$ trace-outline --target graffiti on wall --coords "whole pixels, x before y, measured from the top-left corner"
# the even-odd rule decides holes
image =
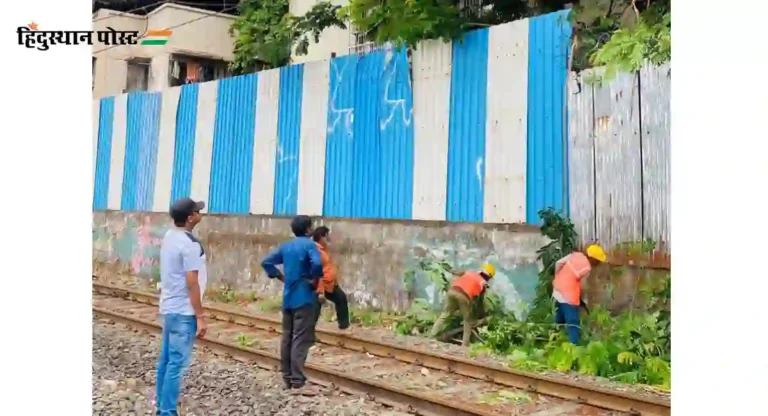
[[[484,243],[472,241],[468,234],[459,234],[451,241],[440,241],[417,239],[412,242],[412,255],[406,263],[408,269],[413,271],[414,280],[412,289],[412,296],[428,300],[435,310],[440,307],[442,300],[441,293],[427,273],[419,268],[419,262],[425,260],[444,261],[450,264],[454,270],[479,270],[483,263],[493,264],[496,268],[496,275],[490,284],[490,289],[500,296],[504,309],[520,320],[525,319],[529,305],[534,300],[540,264],[534,257],[517,247],[510,250],[496,245],[492,240]]]
[[[159,266],[160,244],[163,236],[169,227],[153,225],[149,216],[139,217],[142,222],[138,222],[129,216],[122,227],[115,229],[110,229],[112,224],[95,224],[92,231],[94,258],[104,262],[115,262],[128,267],[133,275],[145,277],[159,277]]]

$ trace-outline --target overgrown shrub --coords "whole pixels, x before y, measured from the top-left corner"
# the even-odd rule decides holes
[[[671,334],[669,304],[671,293],[671,279],[668,274],[656,282],[635,288],[645,299],[645,311],[630,310],[615,316],[598,304],[582,320],[582,343],[576,346],[569,343],[561,326],[553,323],[551,285],[556,261],[574,251],[578,237],[571,222],[552,209],[539,212],[542,223],[541,232],[552,241],[536,252],[542,264],[536,298],[527,321],[521,322],[503,310],[500,298],[492,291],[488,292],[485,299],[486,321],[478,330],[478,338],[470,348],[475,352],[489,352],[506,356],[513,367],[530,371],[550,370],[565,371],[576,371],[583,374],[610,378],[621,382],[650,384],[669,389],[671,378]],[[439,314],[427,299],[416,299],[411,307],[395,326],[397,333],[411,335],[423,335],[428,333]],[[425,273],[441,294],[446,291],[452,278],[450,264],[440,259],[424,258],[416,269],[406,273],[405,281],[408,291],[414,287],[416,272]],[[447,322],[444,331],[450,331],[461,327],[461,318],[455,314]],[[654,247],[643,242],[646,251]]]

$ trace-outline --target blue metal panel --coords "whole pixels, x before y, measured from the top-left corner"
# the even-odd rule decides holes
[[[152,209],[156,168],[161,104],[161,92],[155,92],[151,93],[137,92],[129,94],[127,104],[126,150],[121,199],[121,210],[132,211],[148,211]]]
[[[382,94],[379,81],[382,75],[384,67],[384,52],[373,52],[361,57],[357,63],[355,94],[355,112],[353,156],[352,209],[351,217],[373,218],[377,217],[382,192],[381,183],[381,142],[378,137],[379,127],[379,110]]]
[[[99,120],[97,150],[97,155],[95,171],[93,206],[93,210],[107,210],[109,182],[109,175],[111,158],[112,136],[114,112],[114,97],[100,99],[99,110]]]
[[[481,29],[465,34],[462,40],[454,41],[453,46],[449,132],[446,218],[450,221],[483,222],[483,209],[485,166],[484,160],[485,152],[487,78],[488,46],[488,29]]]
[[[330,71],[326,153],[323,215],[327,217],[350,217],[352,212],[352,203],[354,128],[356,73],[358,55],[349,55],[332,59],[330,65]]]
[[[273,209],[274,215],[295,215],[297,211],[297,204],[299,161],[300,139],[301,113],[304,65],[295,65],[280,68],[280,83],[278,125],[277,135],[278,139],[275,157],[275,183]]]
[[[257,74],[250,74],[221,80],[219,85],[216,114],[209,194],[209,213],[249,214],[251,179],[252,175],[257,83]]]
[[[326,152],[326,169],[324,203],[324,215],[332,217],[387,218],[411,219],[413,184],[413,136],[412,113],[413,101],[409,67],[405,48],[392,52],[378,51],[359,57],[355,55],[332,59],[331,66],[328,129]]]
[[[176,118],[176,124],[174,158],[171,192],[171,202],[183,197],[189,197],[191,192],[192,173],[194,157],[195,138],[197,122],[198,93],[199,89],[198,84],[188,84],[181,87],[181,91],[179,101]]]
[[[414,135],[412,119],[413,95],[408,58],[405,48],[400,48],[392,54],[384,69],[379,91],[383,99],[380,104],[379,119],[377,124],[381,153],[378,167],[381,173],[379,201],[375,201],[375,206],[370,208],[377,209],[377,217],[393,219],[411,219],[413,195],[414,157]]]
[[[565,99],[570,47],[571,26],[568,20],[569,9],[530,19],[529,31],[528,117],[526,212],[526,222],[539,225],[538,211],[550,207],[562,211],[567,211],[568,190],[567,147],[565,141],[567,137],[567,103]]]

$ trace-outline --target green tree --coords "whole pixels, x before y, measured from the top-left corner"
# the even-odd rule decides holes
[[[451,40],[474,28],[499,24],[564,9],[572,6],[570,17],[574,30],[572,53],[572,69],[579,71],[594,66],[606,66],[605,78],[609,78],[619,71],[636,71],[646,60],[658,65],[671,59],[671,25],[670,0],[482,0],[476,5],[461,9],[458,0],[351,0],[349,4],[340,10],[340,16],[364,34],[365,40],[379,44],[389,43],[414,47],[422,40],[433,39]]]
[[[239,15],[230,28],[230,33],[235,37],[234,60],[230,67],[237,73],[247,73],[262,69],[273,68],[289,64],[292,50],[299,55],[307,54],[310,36],[317,42],[322,31],[329,27],[346,28],[344,22],[337,17],[338,6],[334,6],[327,2],[320,2],[304,15],[298,17],[290,14],[288,0],[242,0],[239,6]]]
[[[570,17],[574,28],[572,68],[578,71],[595,66],[605,66],[604,80],[612,78],[619,72],[635,72],[647,61],[655,65],[663,64],[671,59],[671,0],[582,0],[574,8]]]

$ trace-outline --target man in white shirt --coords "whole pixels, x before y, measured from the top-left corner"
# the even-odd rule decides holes
[[[202,298],[207,280],[206,257],[203,245],[191,232],[201,219],[200,211],[206,206],[203,202],[196,202],[189,198],[182,198],[172,204],[170,212],[174,225],[165,235],[161,244],[160,263],[161,286],[160,313],[163,326],[161,353],[158,361],[156,387],[157,414],[163,416],[178,416],[177,404],[182,377],[190,362],[195,336],[205,336],[207,328],[202,305]]]

